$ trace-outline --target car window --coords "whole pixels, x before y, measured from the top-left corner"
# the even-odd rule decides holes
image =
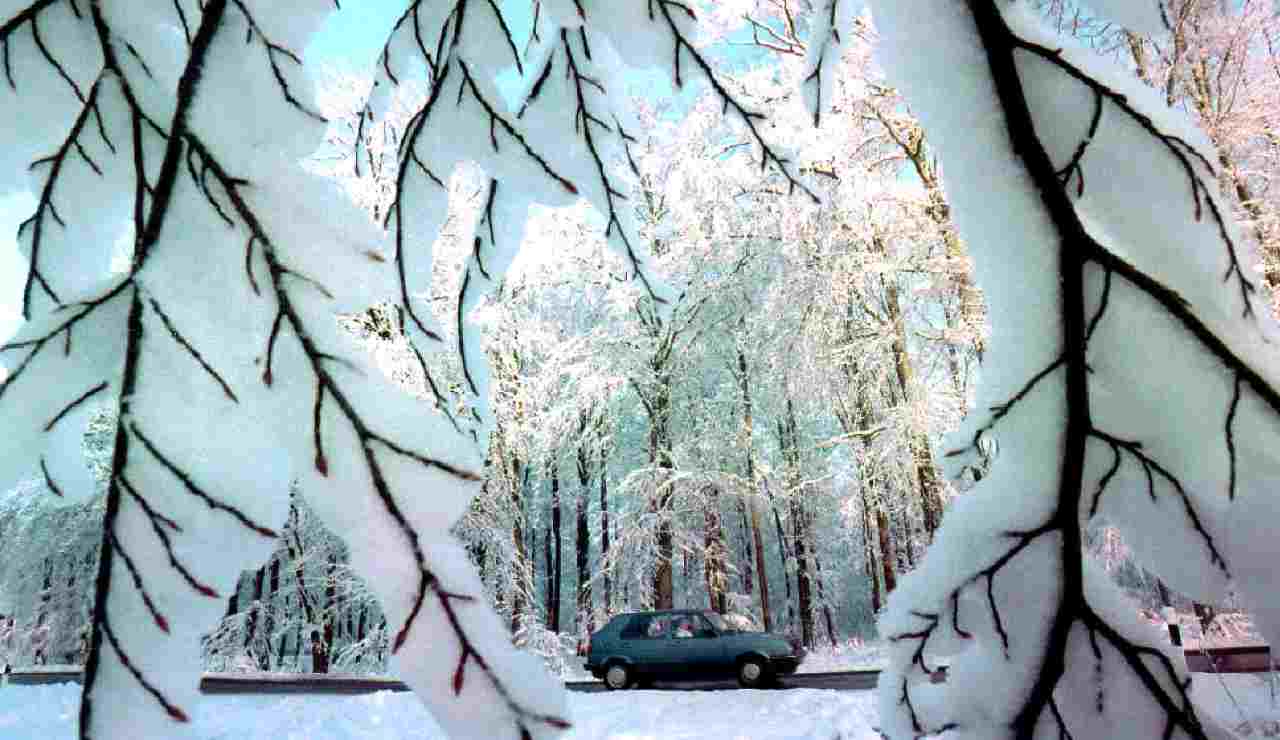
[[[744,632],[758,632],[762,629],[755,624],[749,616],[731,613],[724,615],[723,620],[729,628]]]
[[[671,629],[671,617],[667,615],[636,615],[623,631],[622,639],[662,639],[669,636]]]
[[[720,615],[714,612],[706,612],[703,616],[719,631],[724,632],[731,628]]]
[[[621,638],[625,640],[639,639],[645,637],[645,629],[648,625],[649,619],[647,615],[632,615],[627,623],[622,630],[621,634]]]
[[[679,639],[686,638],[703,637],[715,634],[710,623],[700,615],[692,614],[690,615],[681,615],[673,619],[673,628],[672,637]]]
[[[667,637],[670,632],[670,626],[671,618],[668,616],[652,616],[644,629],[644,633],[646,637],[655,639]]]

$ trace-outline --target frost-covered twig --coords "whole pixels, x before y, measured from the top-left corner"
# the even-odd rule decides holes
[[[787,169],[792,162],[771,146],[759,130],[759,125],[765,118],[764,114],[747,109],[719,80],[707,59],[690,41],[675,18],[673,12],[684,13],[690,20],[697,20],[693,10],[686,5],[670,0],[648,0],[648,10],[650,21],[655,20],[655,7],[668,28],[673,46],[673,76],[677,87],[683,86],[684,77],[681,62],[682,52],[689,57],[707,80],[720,102],[723,113],[733,110],[739,119],[747,128],[753,140],[761,152],[761,170],[773,164],[787,181],[789,190],[793,192],[798,189],[816,203],[820,200],[816,193]]]

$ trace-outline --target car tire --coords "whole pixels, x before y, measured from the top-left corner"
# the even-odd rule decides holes
[[[630,668],[624,664],[615,662],[608,665],[605,670],[603,680],[606,687],[609,691],[623,690],[632,686],[633,682],[632,672]]]
[[[767,687],[772,680],[766,661],[758,657],[748,657],[743,659],[738,663],[737,678],[739,685],[743,688],[755,689]]]

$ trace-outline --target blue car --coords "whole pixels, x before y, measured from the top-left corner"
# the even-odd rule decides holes
[[[778,677],[796,672],[805,654],[798,641],[771,633],[741,631],[731,627],[715,611],[672,610],[622,614],[615,617],[604,627],[591,635],[585,667],[612,691],[645,684],[653,680],[735,677],[743,688],[757,688],[769,685]]]

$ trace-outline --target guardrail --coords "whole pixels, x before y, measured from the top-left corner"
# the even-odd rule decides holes
[[[1230,647],[1202,648],[1187,647],[1184,652],[1189,670],[1193,672],[1247,673],[1269,672],[1272,668],[1273,663],[1268,646],[1234,646]]]
[[[403,692],[411,690],[404,682],[391,678],[333,674],[307,674],[203,673],[200,682],[200,692],[207,694],[225,694],[246,693],[247,688],[261,688],[264,692],[280,693],[362,694],[385,690],[396,692]],[[82,672],[76,668],[27,672],[16,672],[9,675],[8,682],[13,685],[43,685],[83,681]]]

